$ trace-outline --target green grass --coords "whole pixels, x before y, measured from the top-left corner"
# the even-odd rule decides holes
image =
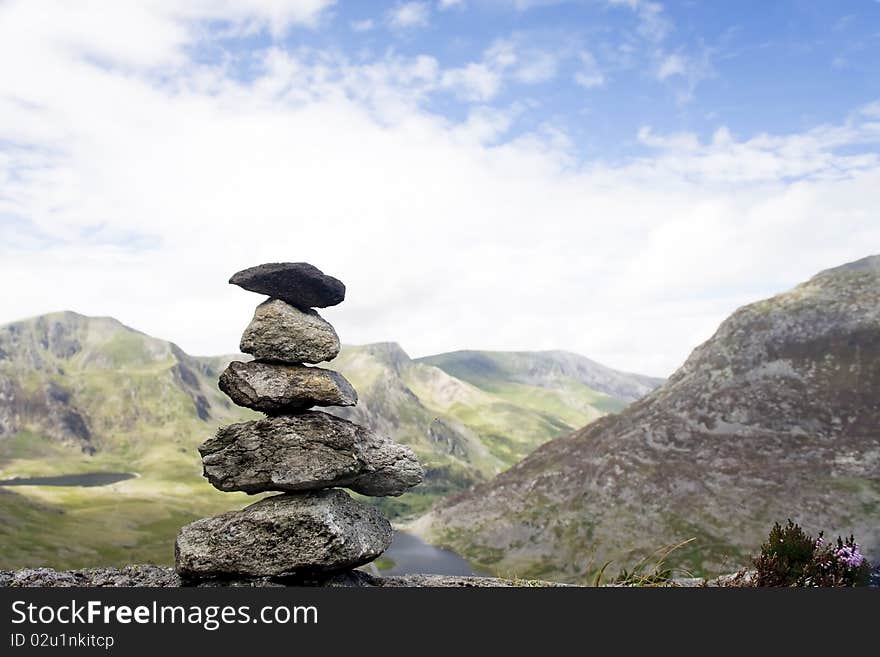
[[[147,367],[151,369],[166,365],[165,363],[156,363],[155,359],[142,335],[133,332],[123,331],[117,331],[107,340],[100,345],[100,353],[102,357],[106,361],[109,368],[117,369],[137,367]]]
[[[384,571],[388,571],[392,569],[396,566],[396,562],[389,557],[385,556],[381,556],[373,562],[378,570],[381,572]]]
[[[57,568],[74,568],[96,566],[120,566],[131,563],[173,564],[173,544],[180,527],[200,517],[244,506],[252,501],[242,494],[221,494],[202,482],[169,487],[144,477],[107,486],[91,488],[63,487],[16,487],[14,493],[6,492],[0,495],[0,567],[11,568],[46,566]]]
[[[561,381],[552,389],[518,383],[498,382],[487,385],[485,389],[506,400],[516,407],[535,411],[552,418],[557,418],[571,427],[579,428],[605,414],[618,412],[626,406],[625,402],[613,398],[592,389],[576,381],[570,380]]]
[[[412,491],[398,498],[369,498],[362,500],[377,507],[387,516],[396,520],[404,520],[416,517],[425,513],[443,495],[433,492]]]
[[[0,478],[19,476],[45,476],[94,472],[136,472],[140,477],[107,486],[86,488],[79,487],[27,486],[0,488],[0,567],[7,568],[46,566],[58,568],[123,565],[129,563],[146,562],[168,565],[173,564],[173,543],[181,525],[203,516],[242,507],[255,500],[243,494],[225,494],[215,490],[202,478],[194,442],[198,442],[198,432],[187,433],[179,446],[165,441],[144,440],[137,448],[88,456],[75,447],[66,447],[32,432],[24,432],[0,443]],[[136,452],[134,458],[125,452]]]

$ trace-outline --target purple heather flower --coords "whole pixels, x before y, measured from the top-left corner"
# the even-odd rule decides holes
[[[836,550],[835,555],[843,564],[851,568],[855,568],[861,566],[864,560],[864,558],[860,551],[860,548],[858,544],[851,545],[853,546],[846,545]]]

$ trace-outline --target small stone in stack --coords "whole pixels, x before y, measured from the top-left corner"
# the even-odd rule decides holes
[[[219,490],[255,493],[270,491],[295,491],[338,486],[344,486],[364,495],[375,496],[397,496],[421,482],[424,472],[409,448],[346,420],[322,412],[310,411],[302,414],[278,416],[256,421],[234,424],[220,429],[215,437],[205,442],[200,448],[206,478]]]
[[[220,387],[236,404],[267,413],[267,419],[228,425],[200,447],[205,477],[219,490],[249,492],[284,491],[241,510],[197,521],[181,529],[176,545],[177,571],[186,578],[240,577],[277,577],[347,570],[375,559],[391,544],[391,524],[375,507],[356,501],[336,485],[370,496],[396,496],[421,482],[425,472],[410,449],[372,431],[327,413],[307,410],[315,406],[355,406],[357,393],[340,373],[310,365],[334,359],[341,348],[335,330],[312,308],[333,306],[344,299],[346,286],[307,263],[273,263],[247,269],[234,275],[229,282],[273,297],[259,305],[242,338],[241,350],[254,356],[254,362],[232,362],[220,378]]]
[[[240,345],[240,350],[259,359],[270,362],[283,362],[296,364],[307,363],[314,364],[334,359],[340,351],[340,341],[333,327],[313,310],[307,309],[303,310],[277,299],[271,299],[257,306],[253,319],[243,334]]]
[[[246,362],[233,361],[221,375],[219,382],[219,388],[238,405],[270,414],[293,413],[317,406],[354,406],[357,402],[357,394],[348,381],[337,372],[316,367],[262,362],[258,361]]]

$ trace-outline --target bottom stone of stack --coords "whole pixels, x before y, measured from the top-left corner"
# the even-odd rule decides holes
[[[239,511],[234,511],[196,521],[182,528],[178,536],[175,547],[177,573],[186,578],[259,577],[281,577],[350,569],[372,561],[384,552],[391,543],[392,531],[390,523],[376,508],[355,500],[339,488],[312,492],[284,494],[266,498]]]

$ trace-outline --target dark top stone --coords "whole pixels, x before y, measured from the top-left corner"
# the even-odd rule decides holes
[[[323,308],[336,305],[345,299],[345,285],[336,278],[326,275],[313,265],[306,263],[266,263],[240,271],[233,275],[228,282],[248,290],[282,300],[301,309],[314,308]]]

